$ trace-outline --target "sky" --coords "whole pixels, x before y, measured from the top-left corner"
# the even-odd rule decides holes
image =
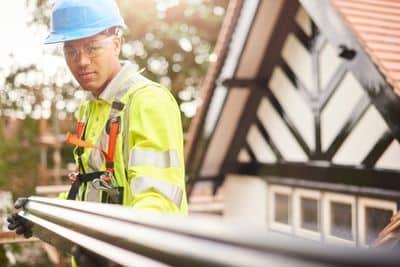
[[[54,49],[54,45],[44,45],[43,42],[48,34],[48,29],[29,26],[28,23],[30,21],[31,15],[25,3],[26,0],[18,0],[6,1],[0,1],[0,30],[2,42],[0,46],[0,70],[6,70],[5,74],[11,66],[26,66],[34,64],[38,69],[43,71],[48,77],[52,77],[59,67],[65,67],[65,61],[61,58],[50,54],[50,50]],[[10,58],[10,54],[14,54],[13,58]]]
[[[70,76],[69,72],[65,71],[65,75],[56,75],[60,68],[66,70],[66,65],[62,57],[51,55],[50,50],[54,49],[54,45],[46,46],[42,43],[48,34],[48,29],[43,28],[28,26],[27,22],[30,22],[30,13],[25,3],[26,0],[14,0],[6,1],[0,1],[0,30],[2,43],[0,45],[0,80],[5,78],[6,76],[13,68],[34,65],[44,74],[45,79],[63,79],[61,80],[51,80],[62,83],[66,78]],[[35,118],[43,117],[47,119],[50,115],[50,109],[48,105],[40,108],[40,112],[30,112],[33,108],[30,103],[26,112],[30,113]],[[20,112],[16,116],[21,119],[25,118],[24,112]],[[35,76],[33,80],[41,78]],[[15,93],[12,90],[9,94]],[[10,54],[14,55],[11,59]]]
[[[12,1],[0,1],[0,30],[2,43],[0,46],[0,68],[4,68],[9,64],[8,55],[11,53],[15,54],[15,60],[22,64],[27,64],[38,61],[41,56],[41,52],[43,48],[42,41],[46,34],[44,31],[40,32],[36,30],[29,29],[26,24],[29,17],[29,13],[25,5],[25,0],[14,0]]]

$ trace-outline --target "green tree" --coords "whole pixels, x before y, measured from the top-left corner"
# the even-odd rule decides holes
[[[36,149],[37,145],[37,129],[38,121],[31,119],[27,119],[23,122],[4,117],[0,117],[0,122],[0,138],[1,142],[0,149],[0,185],[3,190],[8,190],[14,193],[15,196],[25,196],[33,193],[34,186],[37,182],[39,161],[39,151]]]

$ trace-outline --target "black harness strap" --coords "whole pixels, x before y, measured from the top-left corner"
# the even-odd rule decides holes
[[[76,180],[73,182],[69,191],[67,199],[70,200],[75,200],[76,197],[78,193],[80,185],[84,182],[88,182],[101,177],[101,175],[105,174],[105,172],[104,171],[100,171],[98,172],[93,172],[85,174],[79,174],[76,176]]]

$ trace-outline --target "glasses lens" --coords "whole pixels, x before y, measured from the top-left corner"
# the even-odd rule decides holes
[[[82,46],[82,48],[75,48],[71,46],[64,46],[63,51],[64,51],[64,55],[67,59],[74,60],[77,56],[79,52],[80,54],[82,50],[85,55],[90,58],[94,58],[100,56],[104,50],[106,44],[111,42],[115,36],[114,35],[103,39],[95,41],[93,41]]]
[[[78,53],[76,49],[71,47],[64,47],[63,50],[64,56],[69,59],[74,59],[77,54]]]
[[[100,44],[96,43],[91,43],[84,47],[86,55],[91,58],[92,58],[96,57],[100,55],[104,48],[105,47]]]

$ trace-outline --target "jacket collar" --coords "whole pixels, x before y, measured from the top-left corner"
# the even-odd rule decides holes
[[[140,73],[134,65],[128,61],[124,61],[122,64],[122,68],[120,70],[116,75],[109,83],[103,91],[97,98],[95,97],[91,94],[89,94],[89,100],[93,100],[98,99],[103,100],[110,103],[113,101],[121,89],[122,84],[129,78]]]

